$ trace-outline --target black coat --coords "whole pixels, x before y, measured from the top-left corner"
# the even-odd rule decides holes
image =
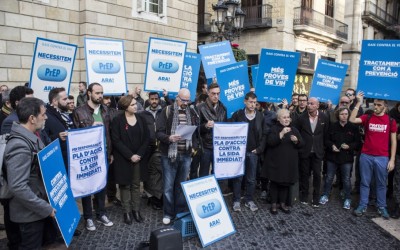
[[[308,112],[302,113],[293,124],[299,131],[305,143],[303,147],[300,150],[300,158],[306,158],[310,155],[312,147],[313,147],[314,152],[318,158],[322,160],[324,156],[325,148],[325,143],[327,139],[329,126],[329,120],[326,115],[319,111],[317,124],[314,132],[312,132],[309,116]]]
[[[361,142],[361,138],[358,126],[349,122],[344,126],[340,125],[340,122],[336,122],[330,126],[329,131],[329,135],[327,138],[326,145],[327,151],[326,156],[327,160],[331,161],[338,164],[348,163],[352,163],[354,160],[354,151],[359,149]],[[346,150],[341,149],[341,144],[344,143],[348,144],[350,149]],[[333,152],[332,147],[334,144],[341,151],[337,152]]]
[[[137,120],[141,133],[136,135],[130,134],[126,128],[128,124],[124,113],[121,113],[112,120],[111,127],[111,138],[113,147],[113,151],[114,161],[112,170],[114,171],[114,177],[117,184],[127,185],[132,183],[133,168],[133,164],[131,161],[131,157],[135,154],[143,157],[146,151],[147,147],[149,143],[149,133],[148,128],[144,119],[140,116],[136,115]],[[141,180],[147,180],[147,170],[145,164],[140,164],[140,170]],[[136,153],[131,150],[133,148],[132,139],[134,137],[139,137],[140,142],[140,146]]]
[[[305,144],[299,132],[295,127],[291,126],[291,132],[286,133],[282,139],[279,138],[279,134],[282,130],[285,127],[278,122],[278,123],[274,125],[268,133],[266,138],[266,142],[265,159],[264,161],[261,175],[269,179],[274,182],[281,183],[290,184],[294,183],[298,181],[298,155],[299,149]],[[298,139],[298,143],[294,144],[290,139],[290,135],[295,135]]]

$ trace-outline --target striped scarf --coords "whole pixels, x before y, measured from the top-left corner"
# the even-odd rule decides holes
[[[174,135],[177,127],[179,124],[179,108],[176,101],[173,105],[174,105],[173,112],[174,110],[173,117],[171,131],[171,135]],[[168,158],[170,158],[173,163],[176,159],[177,154],[178,150],[177,151],[178,146],[178,142],[174,142],[169,145],[168,154]],[[192,125],[191,120],[191,116],[189,107],[185,109],[186,115],[187,125]],[[191,140],[186,140],[186,148],[187,150],[191,146],[192,142]],[[169,112],[169,109],[166,109],[166,112]],[[168,118],[168,114],[166,114],[167,116]]]

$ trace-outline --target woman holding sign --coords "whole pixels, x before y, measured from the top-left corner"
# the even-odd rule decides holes
[[[271,206],[270,210],[272,214],[277,214],[278,202],[280,203],[280,209],[285,213],[290,213],[290,209],[286,206],[286,202],[290,186],[294,184],[298,179],[298,150],[303,144],[302,138],[299,132],[295,127],[291,126],[291,120],[289,111],[286,109],[280,109],[277,113],[277,119],[278,121],[267,134],[265,154],[265,158],[262,171],[262,176],[270,179]]]
[[[149,131],[145,121],[142,117],[136,115],[137,107],[137,102],[130,94],[121,98],[118,103],[119,106],[124,112],[115,117],[111,124],[111,136],[113,148],[114,164],[114,170],[115,182],[119,185],[122,205],[124,209],[124,222],[130,226],[132,223],[132,216],[139,223],[143,222],[143,219],[140,214],[140,201],[141,197],[140,190],[140,162],[146,151],[149,141]]]

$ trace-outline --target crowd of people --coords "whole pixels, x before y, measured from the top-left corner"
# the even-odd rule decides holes
[[[328,203],[333,185],[339,185],[343,195],[343,208],[350,210],[355,192],[360,194],[360,201],[353,211],[354,215],[361,216],[365,213],[367,206],[376,199],[377,212],[385,219],[400,217],[400,152],[397,146],[400,117],[400,102],[390,111],[386,100],[375,99],[371,110],[363,112],[364,94],[348,88],[336,106],[320,103],[318,99],[304,94],[293,94],[290,103],[285,100],[278,105],[261,102],[253,90],[245,95],[243,107],[236,111],[228,120],[227,107],[220,101],[221,87],[215,82],[210,84],[200,83],[193,105],[190,90],[181,88],[174,99],[170,99],[167,92],[149,92],[146,102],[141,96],[141,89],[137,88],[122,96],[104,96],[102,84],[80,82],[75,106],[74,96],[68,96],[65,88],[54,88],[49,92],[47,105],[33,96],[33,90],[25,86],[18,86],[9,91],[6,85],[0,86],[2,106],[0,114],[1,134],[11,134],[7,144],[4,164],[13,198],[1,200],[4,210],[4,222],[10,249],[38,249],[55,238],[54,216],[56,212],[48,203],[34,154],[52,141],[60,139],[62,155],[68,174],[68,155],[66,141],[69,129],[82,128],[100,125],[105,126],[108,164],[107,186],[96,194],[82,198],[83,217],[87,231],[94,231],[99,224],[108,227],[114,226],[105,209],[106,201],[122,208],[121,218],[126,224],[143,223],[146,219],[141,212],[141,200],[144,196],[153,209],[163,211],[163,225],[170,225],[179,214],[188,210],[181,185],[184,181],[213,174],[214,169],[213,128],[216,122],[247,122],[248,126],[244,176],[218,182],[225,193],[233,192],[232,212],[240,212],[242,208],[241,199],[243,193],[244,206],[252,212],[259,210],[255,196],[256,187],[261,187],[261,198],[270,198],[270,212],[275,215],[279,210],[286,214],[291,213],[291,199],[295,192],[295,184],[299,182],[299,201],[317,208]],[[184,139],[176,132],[178,125],[196,125],[197,129],[190,139]],[[386,196],[394,196],[395,205],[392,215],[388,214]],[[352,190],[351,177],[354,172],[356,181]],[[309,191],[311,175],[313,191]]]

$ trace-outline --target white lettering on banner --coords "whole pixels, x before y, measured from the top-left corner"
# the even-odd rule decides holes
[[[387,127],[387,125],[379,124],[375,124],[369,123],[369,128],[368,126],[369,131],[375,132],[386,133]]]
[[[373,68],[370,70],[366,70],[365,72],[365,76],[383,77],[390,78],[397,78],[398,76],[398,72],[396,71],[396,67],[400,67],[400,62],[390,61],[380,61],[364,60],[364,66],[368,66]]]
[[[52,188],[50,192],[50,197],[53,201],[56,204],[61,208],[62,208],[68,198],[68,196],[66,192],[68,188],[67,179],[66,175],[62,175],[61,172],[57,172],[57,174],[52,178],[51,183]]]
[[[244,91],[245,87],[243,83],[241,86],[239,80],[234,80],[228,83],[228,89],[225,90],[224,93],[227,98],[228,101],[231,101],[235,99],[243,97],[245,95]]]
[[[286,81],[289,79],[289,75],[285,75],[284,72],[284,68],[278,67],[272,67],[270,73],[264,73],[265,86],[266,85],[281,87],[285,87],[286,83]]]

